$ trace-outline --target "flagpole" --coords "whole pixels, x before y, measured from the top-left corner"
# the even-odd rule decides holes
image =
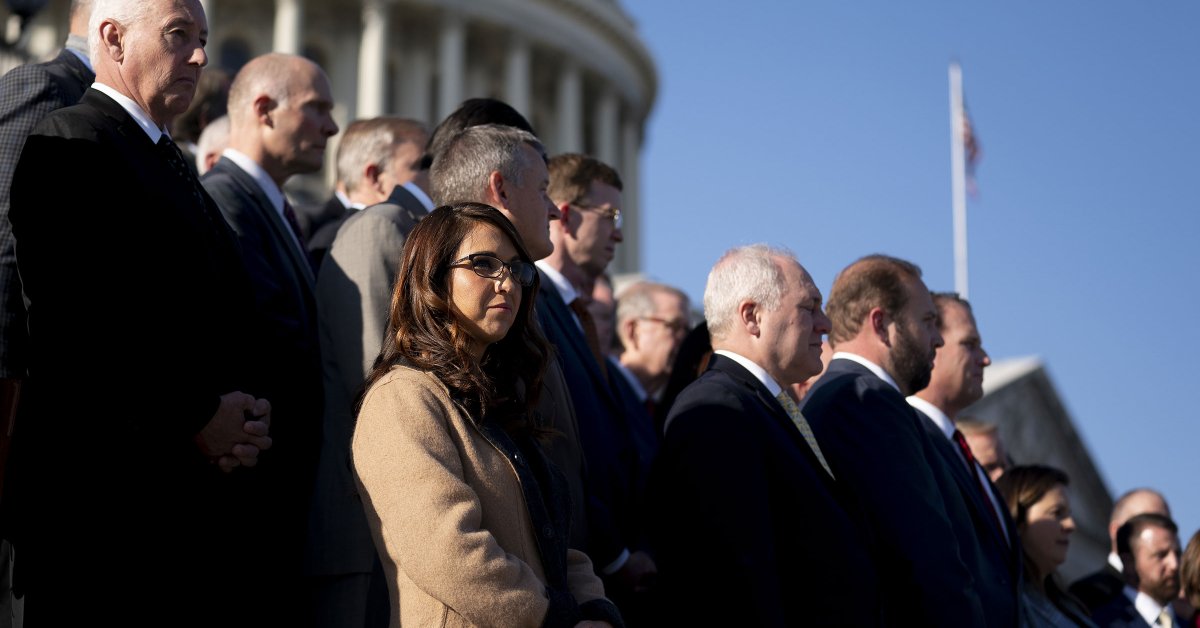
[[[951,124],[951,153],[953,220],[955,270],[955,290],[964,299],[968,298],[966,202],[966,181],[964,117],[961,68],[957,62],[951,62],[949,69]]]

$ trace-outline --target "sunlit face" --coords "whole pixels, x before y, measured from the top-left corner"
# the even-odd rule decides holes
[[[944,343],[938,328],[938,314],[927,288],[919,279],[912,278],[905,282],[909,299],[901,313],[893,318],[890,331],[892,346],[891,356],[892,366],[891,372],[904,393],[908,395],[924,389],[929,383],[937,348]]]
[[[450,302],[458,323],[474,341],[473,348],[476,356],[481,357],[487,346],[504,338],[514,323],[522,298],[521,286],[513,279],[507,269],[497,279],[478,276],[467,261],[460,261],[474,253],[486,253],[508,263],[520,261],[520,257],[512,241],[494,225],[479,222],[462,241],[452,261],[459,261],[450,271],[449,276]]]
[[[1019,522],[1019,533],[1025,553],[1032,562],[1038,573],[1043,577],[1052,573],[1066,560],[1070,536],[1075,529],[1065,485],[1057,484],[1028,509],[1025,522]]]
[[[822,309],[822,296],[807,272],[793,261],[782,258],[774,258],[782,270],[784,290],[778,306],[773,310],[761,310],[760,319],[761,340],[765,347],[764,366],[775,380],[784,386],[803,381],[822,370],[821,353],[822,335],[829,332],[831,324]]]
[[[949,302],[944,304],[941,314],[942,324],[941,331],[944,341],[943,346],[937,349],[930,386],[942,392],[952,407],[946,410],[956,412],[979,400],[983,394],[983,369],[992,362],[983,347],[973,316],[967,307],[957,302]]]
[[[289,94],[270,111],[271,123],[263,140],[267,151],[279,163],[284,173],[289,175],[315,172],[323,166],[327,140],[340,130],[332,117],[333,101],[329,82],[323,71],[314,64],[306,61],[298,61],[292,68]]]
[[[1163,605],[1178,596],[1180,585],[1179,571],[1180,561],[1180,546],[1176,535],[1163,527],[1151,525],[1143,528],[1137,536],[1131,540],[1135,569],[1138,581],[1137,588]]]
[[[208,26],[203,8],[197,0],[154,2],[143,19],[133,24],[117,24],[117,30],[121,35],[121,58],[117,60],[115,81],[122,84],[113,86],[139,104],[157,124],[165,126],[187,110],[193,99],[201,70],[209,62],[204,49],[208,36]]]
[[[523,166],[517,181],[505,181],[505,196],[501,210],[510,220],[516,228],[531,257],[535,260],[548,256],[554,249],[549,233],[549,220],[559,218],[559,211],[548,196],[549,176],[545,161],[540,153],[528,144],[521,144],[521,162]]]
[[[669,374],[678,350],[689,330],[687,306],[686,300],[671,292],[657,291],[650,296],[656,308],[651,316],[634,319],[630,342],[637,352],[642,371],[649,377],[664,383]]]
[[[568,254],[572,261],[583,269],[588,276],[595,277],[602,273],[614,257],[616,244],[623,240],[622,230],[616,226],[612,212],[620,210],[622,202],[621,190],[600,181],[593,181],[586,196],[577,203],[568,205],[572,213],[570,218],[571,236],[566,239]]]

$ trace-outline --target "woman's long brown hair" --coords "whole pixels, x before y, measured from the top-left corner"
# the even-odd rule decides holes
[[[495,420],[507,429],[539,431],[539,422],[532,417],[541,390],[543,376],[551,348],[533,320],[534,301],[540,278],[527,288],[511,279],[515,288],[521,289],[521,301],[512,326],[504,338],[488,347],[479,361],[469,351],[473,339],[459,323],[451,307],[448,274],[460,244],[479,224],[495,226],[513,243],[522,262],[533,263],[518,233],[505,216],[490,206],[477,203],[460,203],[437,208],[418,223],[406,240],[391,303],[388,328],[383,347],[366,381],[357,405],[361,406],[363,395],[395,365],[404,364],[431,372],[450,390],[452,398],[466,408],[472,421]]]

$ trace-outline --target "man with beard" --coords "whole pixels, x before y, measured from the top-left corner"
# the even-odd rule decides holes
[[[880,578],[885,625],[958,626],[988,626],[993,624],[979,593],[975,576],[962,561],[956,531],[972,524],[956,525],[955,518],[965,516],[953,477],[942,461],[916,413],[904,398],[928,385],[936,349],[943,344],[936,309],[916,265],[892,257],[873,255],[857,260],[839,274],[832,288],[827,312],[833,324],[829,340],[835,352],[825,373],[805,396],[803,410],[839,483],[843,483],[865,517],[871,550]]]
[[[1095,610],[1092,618],[1099,627],[1141,628],[1171,628],[1181,626],[1180,619],[1175,613],[1170,602],[1178,596],[1180,585],[1179,571],[1181,554],[1176,525],[1170,518],[1154,513],[1146,513],[1132,517],[1117,530],[1118,551],[1124,567],[1125,586],[1121,595],[1116,596],[1110,603]]]
[[[984,610],[992,625],[1012,626],[1017,620],[1017,585],[1019,578],[1021,545],[1003,499],[992,485],[984,469],[976,459],[965,437],[954,425],[958,412],[982,398],[983,369],[991,362],[981,340],[969,302],[954,293],[934,293],[932,297],[938,313],[938,324],[944,343],[937,351],[929,385],[907,399],[922,419],[921,424],[938,456],[929,464],[942,464],[954,480],[954,488],[943,493],[959,545],[960,557],[975,576]]]

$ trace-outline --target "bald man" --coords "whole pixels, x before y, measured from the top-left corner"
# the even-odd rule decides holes
[[[1108,528],[1111,545],[1107,563],[1095,572],[1073,583],[1070,588],[1070,592],[1086,605],[1090,611],[1094,611],[1112,601],[1125,587],[1124,564],[1119,552],[1117,539],[1120,528],[1133,517],[1144,514],[1154,514],[1169,518],[1171,514],[1168,504],[1162,494],[1150,488],[1137,488],[1120,495],[1114,504]]]
[[[268,348],[263,360],[266,393],[273,403],[275,450],[261,461],[263,480],[258,496],[260,530],[270,530],[269,563],[273,571],[264,579],[263,588],[278,587],[279,613],[293,608],[283,601],[288,589],[299,590],[308,503],[316,471],[320,443],[323,394],[315,299],[315,279],[293,211],[281,188],[292,175],[314,172],[322,167],[327,140],[339,130],[331,115],[333,105],[329,80],[318,65],[297,55],[269,54],[252,59],[235,77],[230,89],[228,113],[230,124],[229,146],[202,182],[238,236],[260,315],[254,331]],[[285,615],[274,614],[271,619],[286,624]]]

